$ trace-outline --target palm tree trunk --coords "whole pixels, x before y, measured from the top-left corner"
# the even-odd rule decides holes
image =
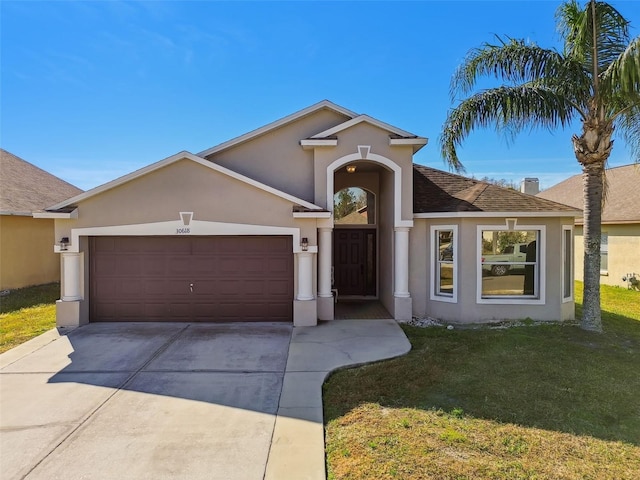
[[[602,332],[600,297],[601,237],[601,221],[603,200],[604,178],[604,162],[595,162],[591,163],[583,163],[583,186],[584,210],[583,214],[584,266],[584,289],[582,318],[581,325],[583,329],[591,331]]]

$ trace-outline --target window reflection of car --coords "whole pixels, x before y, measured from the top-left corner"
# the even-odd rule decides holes
[[[446,247],[440,251],[440,260],[447,261],[452,261],[453,259],[453,248],[452,244],[451,244]]]
[[[495,276],[503,276],[508,274],[511,269],[521,269],[524,267],[519,265],[499,264],[487,264],[484,262],[503,262],[520,263],[526,261],[527,253],[529,244],[525,243],[516,243],[516,244],[506,246],[501,254],[485,254],[482,259],[483,265],[483,273],[490,273]]]

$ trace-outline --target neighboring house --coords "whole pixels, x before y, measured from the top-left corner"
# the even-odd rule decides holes
[[[83,191],[0,148],[0,290],[13,289],[59,281],[60,277],[60,256],[54,253],[52,244],[55,243],[54,230],[54,220],[45,218],[33,218],[33,212],[82,192]]]
[[[325,100],[263,127],[194,155],[184,151],[46,209],[56,220],[56,239],[66,239],[55,249],[62,254],[62,297],[57,307],[59,325],[75,325],[91,321],[292,321],[297,327],[335,318],[334,291],[341,303],[345,298],[378,299],[394,318],[406,321],[414,315],[466,323],[525,318],[548,320],[574,319],[572,230],[577,209],[413,163],[413,155],[427,144],[427,139]],[[357,187],[367,191],[367,223],[335,224],[332,214],[335,193]],[[526,260],[509,264],[509,274],[494,276],[487,273],[493,263],[482,256],[499,253],[504,245],[515,241],[529,244]]]
[[[640,184],[640,164],[633,164],[609,169],[606,172],[607,187],[606,198],[601,221],[602,236],[601,251],[601,283],[627,287],[632,285],[633,278],[640,282],[640,201],[638,195]],[[578,174],[538,194],[538,198],[543,198],[582,208],[583,202],[583,186],[582,175]],[[576,220],[576,235],[575,264],[576,278],[582,279],[584,270],[583,259],[584,252],[583,239],[583,219],[581,215]]]

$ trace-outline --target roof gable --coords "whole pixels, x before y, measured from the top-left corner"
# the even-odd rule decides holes
[[[640,163],[606,169],[607,193],[602,215],[602,223],[640,223],[640,208],[634,199],[637,195],[638,186],[640,186]],[[537,197],[564,203],[579,208],[583,207],[583,182],[581,174],[577,174],[539,193]]]
[[[294,113],[237,137],[198,153],[197,155],[201,157],[206,157],[248,141],[282,127],[299,119],[312,114],[320,110],[327,109],[334,111],[349,118],[353,118],[359,115],[354,112],[327,100],[322,101]]]
[[[329,145],[337,145],[337,135],[341,132],[360,124],[365,123],[376,127],[389,133],[389,145],[412,145],[414,153],[427,144],[428,139],[416,135],[364,114],[330,128],[316,134],[306,139],[301,140],[302,146]]]
[[[33,211],[40,210],[55,202],[59,202],[72,196],[79,194],[82,190],[1,148],[0,150],[0,213],[5,214],[31,215]]]
[[[417,136],[409,132],[405,131],[386,123],[364,114],[363,114],[324,131],[318,133],[310,137],[312,139],[318,139],[330,137],[335,135],[342,131],[364,122],[384,130],[401,138],[417,138]]]
[[[189,160],[223,174],[245,183],[251,186],[272,194],[289,201],[296,205],[303,207],[310,210],[323,210],[321,207],[281,191],[233,171],[186,151],[182,151],[172,156],[138,170],[100,186],[47,208],[47,210],[54,211],[61,210],[124,184],[138,178],[142,177],[162,168],[184,159]]]
[[[414,164],[414,214],[467,212],[484,213],[554,213],[572,217],[580,212],[576,208],[518,192],[514,190],[420,165]]]

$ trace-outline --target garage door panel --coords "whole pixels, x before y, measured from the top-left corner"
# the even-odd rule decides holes
[[[106,276],[115,274],[117,271],[115,263],[115,258],[110,255],[106,254],[95,261],[94,272],[100,275]]]
[[[291,269],[291,262],[289,258],[283,257],[277,257],[275,258],[269,258],[264,260],[267,262],[267,268],[269,272],[276,273],[281,273],[283,274]]]
[[[168,258],[167,265],[167,275],[172,276],[180,276],[191,275],[192,271],[192,265],[193,261],[191,256],[172,256]]]
[[[290,287],[289,283],[285,280],[275,280],[268,283],[268,290],[267,294],[271,296],[284,297],[288,296]]]
[[[141,275],[146,277],[159,276],[163,276],[167,274],[166,259],[163,255],[146,255],[141,258]]]
[[[173,319],[173,321],[178,321],[188,319],[190,319],[192,311],[191,304],[190,302],[183,302],[169,301],[168,305],[169,309],[169,313]]]
[[[144,305],[144,314],[145,318],[154,319],[161,319],[167,316],[169,309],[167,304],[164,301],[156,303],[150,302],[146,302]]]
[[[190,286],[191,282],[187,279],[183,278],[179,279],[174,278],[165,280],[165,294],[169,297],[185,297],[184,302],[188,301],[186,297],[190,296],[191,292]]]
[[[259,279],[253,280],[246,280],[243,282],[243,287],[242,292],[248,297],[247,300],[251,301],[253,297],[264,298],[266,294],[268,289],[268,285],[263,281]]]
[[[137,302],[133,303],[125,302],[121,302],[118,306],[117,313],[118,311],[118,316],[124,319],[131,319],[140,318],[144,316],[144,304]]]
[[[263,237],[242,236],[236,237],[95,237],[90,240],[90,289],[91,321],[291,321],[293,296],[293,258],[291,237]]]

